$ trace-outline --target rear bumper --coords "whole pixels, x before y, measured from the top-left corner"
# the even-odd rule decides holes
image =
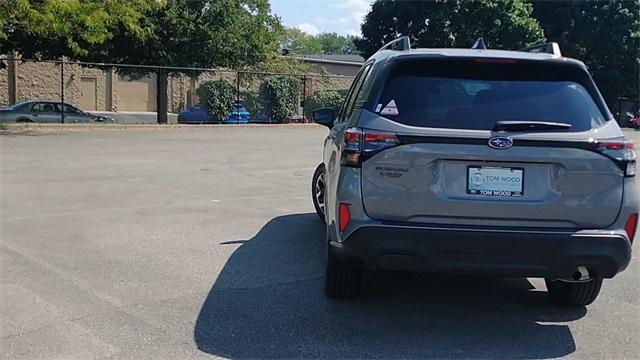
[[[418,272],[486,274],[500,276],[570,278],[578,266],[585,266],[593,277],[610,278],[626,268],[631,258],[631,245],[624,232],[616,231],[585,230],[576,232],[522,231],[383,225],[359,227],[341,242],[330,241],[330,250],[345,260],[357,262],[371,269],[385,269]]]

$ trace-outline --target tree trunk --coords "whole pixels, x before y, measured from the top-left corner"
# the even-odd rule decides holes
[[[168,74],[166,70],[160,69],[157,73],[157,94],[156,98],[157,120],[158,124],[168,124],[168,98],[167,94],[168,80]]]

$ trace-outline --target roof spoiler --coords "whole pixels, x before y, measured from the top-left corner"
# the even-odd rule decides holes
[[[538,44],[525,48],[517,50],[520,51],[535,53],[545,53],[560,57],[562,56],[560,48],[558,43],[554,42],[548,42],[550,43]]]
[[[411,48],[410,44],[410,40],[408,36],[402,36],[386,44],[379,49],[376,53],[384,50],[405,51],[410,50]]]

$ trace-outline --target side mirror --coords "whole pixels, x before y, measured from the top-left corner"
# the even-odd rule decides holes
[[[335,116],[334,108],[321,108],[313,111],[312,116],[315,123],[321,124],[328,127],[328,128],[332,128]]]

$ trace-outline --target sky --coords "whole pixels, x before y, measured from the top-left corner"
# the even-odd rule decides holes
[[[311,35],[313,35],[323,32],[335,32],[342,35],[360,35],[360,24],[370,8],[371,0],[270,0],[272,12],[280,17],[283,24],[288,27],[295,27]]]

